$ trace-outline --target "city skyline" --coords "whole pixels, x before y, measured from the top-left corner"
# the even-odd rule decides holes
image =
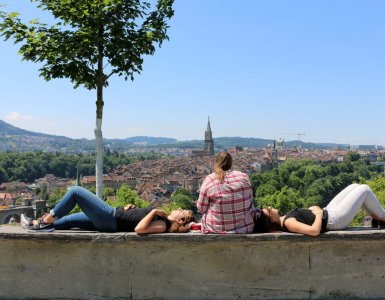
[[[209,116],[214,137],[232,136],[274,139],[296,140],[299,133],[304,133],[300,140],[318,143],[327,142],[356,145],[361,144],[385,145],[383,109],[385,71],[385,22],[381,13],[385,7],[383,1],[348,1],[313,3],[298,1],[222,1],[187,0],[174,2],[175,16],[171,19],[168,34],[170,38],[153,56],[144,57],[143,73],[136,76],[133,82],[114,76],[105,92],[103,132],[105,138],[125,138],[135,136],[171,137],[180,140],[202,140]],[[45,81],[38,76],[39,64],[22,61],[17,54],[18,46],[1,40],[2,92],[0,119],[23,129],[75,138],[93,139],[96,93],[81,88],[74,90],[68,79]],[[44,14],[27,1],[5,1],[7,11],[20,11],[23,19],[46,18]]]

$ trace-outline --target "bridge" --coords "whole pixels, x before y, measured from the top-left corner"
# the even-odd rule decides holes
[[[6,224],[13,220],[17,222],[20,222],[20,218],[21,214],[25,214],[29,217],[34,218],[36,218],[41,215],[46,211],[46,201],[42,200],[37,200],[32,202],[34,203],[31,205],[12,207],[8,209],[2,210],[0,210],[0,224]]]

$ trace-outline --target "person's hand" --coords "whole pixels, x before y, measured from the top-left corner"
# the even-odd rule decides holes
[[[167,218],[167,215],[165,211],[160,209],[154,209],[155,214],[160,217],[165,218]]]
[[[310,209],[308,210],[311,210],[313,214],[317,215],[318,214],[322,214],[323,212],[323,210],[318,206],[313,206],[308,208]]]
[[[129,204],[125,206],[124,209],[124,210],[128,210],[132,208],[133,208],[137,207],[133,204]]]

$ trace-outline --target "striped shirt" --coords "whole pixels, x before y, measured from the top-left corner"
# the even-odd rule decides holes
[[[215,173],[208,175],[201,186],[199,198],[197,202],[198,211],[203,214],[202,221],[202,225],[201,229],[203,233],[252,233],[254,224],[253,217],[255,210],[252,199],[252,190],[248,175],[238,171],[226,171],[223,183],[218,180]]]

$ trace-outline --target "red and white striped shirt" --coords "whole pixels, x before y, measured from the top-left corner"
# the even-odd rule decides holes
[[[198,211],[204,214],[202,218],[202,224],[201,231],[204,233],[252,233],[254,224],[253,217],[255,210],[252,197],[252,190],[249,178],[247,174],[237,171],[226,171],[223,183],[218,180],[215,173],[208,175],[205,179],[200,190],[200,195],[197,204]]]

